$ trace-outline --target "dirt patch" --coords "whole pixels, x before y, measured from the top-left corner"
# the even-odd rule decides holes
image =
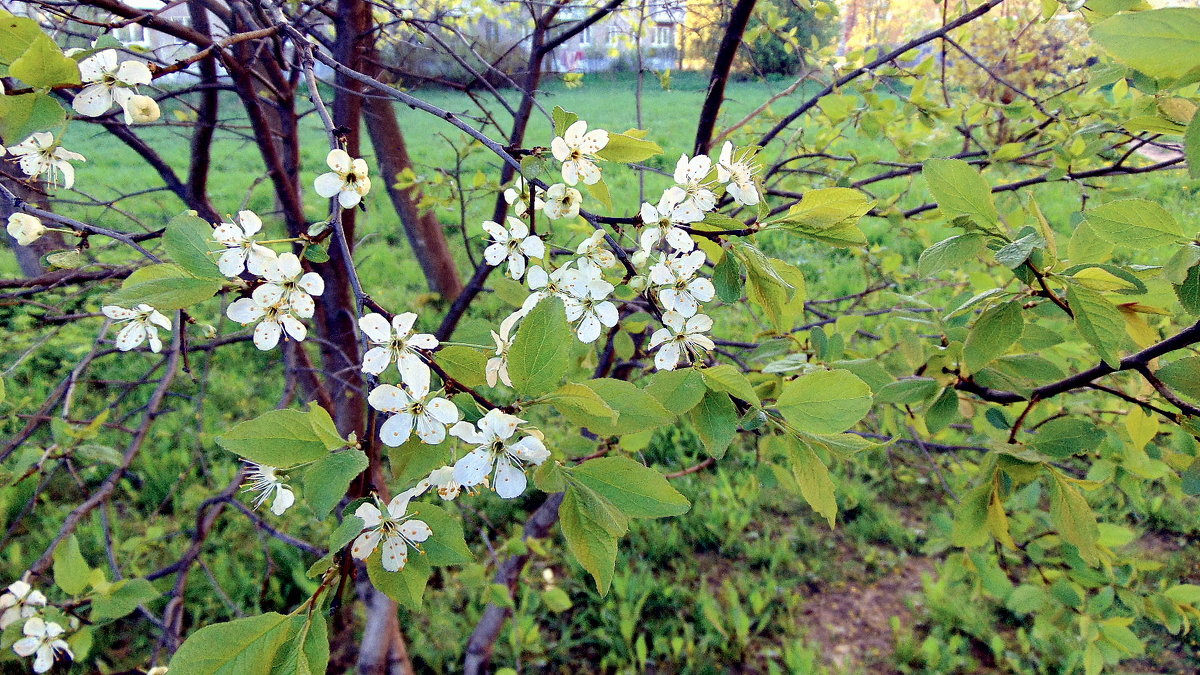
[[[894,570],[871,584],[845,583],[823,589],[805,602],[802,612],[808,640],[811,644],[820,645],[826,663],[836,672],[857,672],[863,670],[874,673],[892,672],[890,660],[894,645],[891,617],[899,617],[901,625],[911,625],[914,619],[907,598],[922,591],[921,575],[933,571],[933,561],[927,558],[908,558]]]

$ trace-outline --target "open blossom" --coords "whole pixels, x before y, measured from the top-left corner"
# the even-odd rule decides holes
[[[421,481],[411,490],[415,496],[422,494],[433,487],[443,501],[450,501],[456,498],[465,489],[470,494],[475,494],[475,490],[465,487],[454,478],[454,468],[450,466],[444,466],[432,471],[429,476]],[[486,486],[486,478],[483,484]]]
[[[390,323],[382,315],[375,313],[368,314],[360,318],[359,325],[373,346],[364,356],[362,368],[363,372],[379,375],[394,360],[403,381],[411,386],[419,386],[423,381],[423,388],[428,389],[430,378],[430,372],[418,350],[431,350],[437,348],[439,342],[432,334],[416,333],[412,330],[418,316],[413,311],[394,316]]]
[[[451,428],[451,434],[477,447],[454,464],[453,478],[461,485],[469,488],[484,483],[494,471],[495,476],[492,482],[499,496],[506,499],[516,497],[524,492],[527,482],[524,470],[527,465],[539,465],[551,456],[538,436],[528,435],[516,442],[509,442],[526,421],[492,408],[479,420],[476,426],[466,422],[460,422]]]
[[[446,427],[459,421],[461,412],[449,399],[430,395],[428,381],[408,383],[403,388],[388,384],[379,385],[370,392],[367,402],[377,410],[392,414],[380,427],[380,439],[388,446],[397,447],[405,443],[415,429],[418,438],[425,443],[435,446],[446,438]]]
[[[485,366],[485,377],[489,386],[496,386],[497,380],[508,386],[513,386],[508,372],[507,359],[507,353],[514,337],[512,330],[514,326],[527,312],[523,309],[511,314],[502,321],[499,328],[499,333],[490,331],[496,346],[495,354],[487,362]],[[531,269],[531,276],[534,269],[541,270],[539,266]]]
[[[243,325],[258,322],[254,329],[253,342],[258,349],[265,351],[272,349],[277,345],[283,332],[299,342],[305,339],[307,331],[306,326],[296,317],[311,318],[311,305],[307,308],[294,308],[289,305],[280,287],[268,283],[255,288],[250,298],[241,298],[230,304],[226,312],[228,318]]]
[[[0,631],[19,621],[30,618],[40,612],[47,604],[47,599],[40,591],[33,589],[30,584],[22,580],[18,580],[9,585],[3,594],[0,594]]]
[[[105,49],[79,62],[79,68],[82,81],[88,84],[73,98],[72,105],[76,112],[88,117],[97,117],[106,113],[115,102],[123,109],[126,125],[135,121],[134,108],[131,103],[136,94],[136,86],[150,84],[152,76],[148,66],[143,62],[128,60],[118,63],[118,52],[113,49]]]
[[[514,212],[519,216],[524,216],[530,209],[531,203],[534,210],[541,210],[545,206],[542,197],[543,192],[531,183],[525,180],[522,176],[518,175],[515,179],[512,187],[504,190],[503,195],[506,202],[514,208]]]
[[[554,296],[565,299],[567,293],[566,282],[570,268],[570,260],[566,264],[548,273],[541,266],[535,265],[530,268],[526,278],[529,287],[533,292],[526,298],[520,310],[521,315],[527,314],[543,299]]]
[[[262,221],[256,214],[248,210],[238,212],[236,223],[222,223],[213,230],[214,240],[228,248],[218,257],[218,266],[223,275],[233,277],[247,270],[254,275],[261,277],[278,256],[273,250],[257,243],[253,236],[262,229]]]
[[[749,154],[745,151],[735,154],[732,143],[727,141],[723,146],[717,166],[718,181],[726,184],[726,191],[739,205],[752,206],[759,203],[760,196],[753,177],[759,168],[750,159]]]
[[[363,503],[356,510],[354,515],[363,520],[365,529],[353,542],[351,554],[355,559],[366,560],[382,542],[382,565],[385,570],[394,572],[402,569],[407,562],[408,548],[420,551],[419,544],[427,540],[432,534],[431,528],[424,521],[413,518],[416,514],[408,514],[408,505],[414,494],[412,490],[399,493],[381,510],[382,504]]]
[[[601,268],[609,268],[615,266],[618,262],[616,256],[608,247],[604,231],[597,229],[586,239],[580,243],[576,250],[578,266],[582,267],[586,265]]]
[[[619,316],[615,305],[607,299],[614,289],[613,285],[602,278],[600,269],[589,265],[571,271],[566,275],[564,304],[566,316],[569,322],[574,323],[577,336],[580,341],[586,344],[593,342],[599,337],[602,326],[611,327],[617,324]]]
[[[158,334],[158,326],[170,331],[172,327],[170,320],[152,307],[146,304],[139,304],[135,309],[128,309],[113,305],[101,307],[102,314],[115,322],[128,322],[118,333],[116,340],[116,347],[122,351],[128,351],[148,341],[153,352],[161,352],[162,344]]]
[[[664,239],[676,251],[687,252],[696,248],[691,236],[679,225],[697,222],[703,219],[703,214],[686,201],[686,193],[680,187],[672,187],[665,191],[656,206],[644,201],[641,207],[640,216],[646,226],[640,237],[640,245],[643,250],[651,250],[660,241]]]
[[[594,162],[594,156],[609,143],[609,133],[601,128],[587,133],[587,123],[579,119],[567,128],[563,136],[554,138],[551,143],[551,151],[555,158],[562,163],[562,175],[566,184],[574,186],[581,180],[589,186],[601,181],[601,171]]]
[[[38,239],[47,230],[39,218],[23,213],[12,213],[8,218],[7,233],[15,239],[19,245],[27,246]]]
[[[314,272],[305,273],[297,256],[289,251],[281,254],[265,268],[262,275],[268,283],[264,285],[277,288],[294,313],[301,316],[311,317],[315,310],[315,304],[311,296],[321,296],[324,290],[324,283],[320,275]]]
[[[508,229],[491,220],[483,222],[482,227],[491,237],[493,241],[484,251],[484,259],[489,265],[496,266],[507,259],[507,273],[513,280],[519,280],[524,273],[526,266],[526,256],[533,258],[543,258],[545,254],[545,245],[538,236],[530,234],[528,226],[522,221],[512,217],[507,217]]]
[[[295,502],[295,495],[288,485],[282,482],[275,467],[248,462],[249,469],[245,491],[255,493],[253,504],[254,508],[258,508],[268,500],[272,500],[270,509],[276,516],[281,515]]]
[[[23,657],[34,656],[33,669],[35,673],[45,673],[53,666],[56,658],[61,654],[73,660],[74,656],[67,642],[60,637],[65,631],[58,623],[44,621],[41,617],[34,616],[26,620],[22,630],[24,637],[13,643],[12,648],[16,654]]]
[[[579,190],[568,186],[562,183],[556,183],[548,188],[545,194],[546,198],[542,211],[551,219],[575,218],[579,213],[582,202],[582,196]]]
[[[362,158],[353,159],[342,149],[332,149],[327,156],[327,164],[332,171],[320,175],[314,182],[314,188],[321,197],[328,198],[337,197],[342,208],[349,209],[355,207],[370,190],[371,182],[368,176],[368,166]]]
[[[696,276],[697,272],[703,265],[706,258],[703,251],[696,250],[684,255],[664,258],[650,269],[649,276],[650,282],[659,287],[658,298],[666,310],[674,310],[686,318],[695,315],[701,303],[711,301],[715,295],[715,288],[709,279]]]
[[[50,132],[37,132],[17,145],[8,147],[9,153],[20,158],[19,164],[23,172],[28,176],[35,177],[49,172],[51,183],[57,183],[58,174],[61,174],[63,187],[68,189],[72,187],[74,182],[74,168],[70,161],[87,161],[82,155],[63,148]]]
[[[695,354],[700,350],[711,350],[716,346],[705,333],[712,328],[713,320],[705,314],[697,314],[685,319],[683,315],[674,311],[668,311],[663,314],[664,328],[659,329],[652,334],[649,344],[650,349],[659,348],[655,358],[656,368],[660,370],[672,370],[677,367],[680,359],[687,354]]]
[[[694,209],[703,213],[713,210],[716,205],[716,197],[706,179],[712,168],[712,163],[710,157],[706,155],[698,155],[690,159],[685,154],[681,154],[680,158],[677,162],[673,176],[674,180],[684,192],[684,197],[681,204]]]

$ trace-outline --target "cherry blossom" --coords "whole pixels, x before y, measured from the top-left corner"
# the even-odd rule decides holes
[[[321,296],[324,290],[324,280],[315,272],[304,273],[299,257],[290,252],[285,252],[279,256],[263,270],[263,276],[268,283],[263,285],[278,288],[283,298],[297,315],[311,317],[315,311],[315,304],[311,296]]]
[[[499,332],[491,331],[492,337],[496,345],[495,355],[488,360],[485,366],[485,377],[489,386],[496,386],[497,380],[508,386],[513,386],[508,372],[507,359],[507,353],[513,338],[512,330],[515,325],[527,312],[522,310],[511,314],[502,321],[499,327]],[[541,267],[535,267],[530,269],[530,277],[535,269],[540,271]]]
[[[664,239],[674,249],[685,253],[695,248],[695,243],[687,232],[678,225],[697,222],[703,219],[703,214],[687,202],[684,190],[678,187],[672,187],[665,191],[656,206],[644,201],[641,207],[640,216],[646,227],[640,236],[640,245],[643,250],[651,250],[660,241]]]
[[[339,204],[346,209],[354,208],[370,190],[371,183],[366,162],[360,158],[353,159],[343,149],[332,149],[327,156],[327,164],[332,171],[319,175],[314,182],[315,191],[322,197],[327,198],[337,197]]]
[[[19,245],[28,246],[39,238],[47,230],[39,218],[23,213],[12,213],[8,218],[7,233],[15,239]]]
[[[74,168],[70,161],[86,161],[83,155],[64,149],[50,132],[37,132],[17,145],[8,147],[9,153],[20,158],[19,165],[26,175],[35,177],[45,173],[50,173],[50,183],[57,183],[58,174],[61,174],[63,188],[70,189],[74,183]]]
[[[615,266],[618,262],[614,253],[608,248],[604,230],[597,229],[577,247],[576,252],[578,256],[577,263],[578,267],[589,266],[601,268],[609,268]]]
[[[542,198],[543,192],[531,183],[527,182],[522,176],[517,175],[511,188],[504,190],[503,195],[506,202],[514,208],[514,212],[519,216],[524,216],[529,210],[531,203],[534,210],[540,210],[544,208],[544,202]]]
[[[35,673],[46,673],[52,666],[61,653],[73,661],[74,656],[67,642],[59,637],[65,632],[59,624],[45,621],[40,617],[35,616],[26,620],[22,630],[24,637],[13,643],[12,648],[16,654],[23,657],[34,656],[33,669]]]
[[[287,335],[299,342],[305,339],[307,331],[306,326],[297,317],[309,318],[312,314],[311,307],[292,308],[287,302],[280,287],[270,284],[265,284],[255,288],[250,298],[241,298],[230,304],[226,312],[228,318],[243,325],[258,322],[254,329],[253,342],[258,349],[265,351],[272,349],[277,345],[282,334],[286,331]]]
[[[551,150],[554,157],[562,163],[562,176],[566,184],[574,186],[581,180],[589,186],[602,180],[600,170],[593,161],[595,154],[604,148],[609,142],[609,133],[601,128],[587,133],[587,123],[579,119],[567,128],[563,136],[554,138],[551,143]]]
[[[551,219],[574,218],[578,216],[582,201],[582,196],[579,190],[568,186],[562,183],[556,183],[548,188],[545,194],[546,198],[542,211]]]
[[[423,386],[427,391],[430,379],[430,371],[418,350],[432,350],[438,347],[439,341],[431,334],[414,332],[413,327],[418,317],[413,311],[394,316],[390,323],[382,315],[375,313],[367,314],[359,319],[359,325],[373,346],[364,356],[362,368],[363,372],[379,375],[394,360],[403,381],[412,386]]]
[[[392,414],[380,427],[380,439],[388,446],[397,447],[405,443],[415,429],[418,438],[426,444],[435,445],[442,442],[446,436],[446,427],[459,421],[461,412],[449,399],[430,395],[428,382],[412,382],[403,388],[388,384],[379,385],[370,392],[367,402],[377,410]]]
[[[685,196],[680,203],[703,213],[711,211],[716,207],[716,196],[710,188],[712,184],[705,181],[712,169],[712,161],[708,155],[697,155],[689,160],[686,154],[682,154],[677,162],[673,176],[674,180],[683,191]]]
[[[491,237],[493,241],[484,251],[484,259],[489,265],[496,266],[507,259],[507,273],[513,280],[519,280],[524,273],[526,266],[526,256],[533,258],[543,258],[545,254],[545,245],[539,237],[530,233],[527,225],[519,219],[507,217],[508,229],[493,221],[484,221],[482,227]]]
[[[576,325],[574,329],[579,340],[586,344],[593,342],[600,336],[602,326],[610,327],[615,326],[619,318],[615,305],[607,299],[614,289],[613,285],[601,278],[599,269],[591,266],[582,266],[567,273],[564,303],[566,318]]]
[[[651,350],[658,348],[655,358],[656,368],[660,370],[674,370],[678,365],[680,358],[687,354],[696,354],[700,349],[711,350],[716,345],[704,334],[712,328],[713,320],[705,314],[696,314],[688,318],[675,311],[666,311],[662,318],[665,327],[657,330],[652,334],[649,344]]]
[[[540,266],[535,265],[530,268],[525,280],[533,292],[524,301],[521,309],[521,313],[527,313],[542,300],[548,297],[555,296],[565,299],[567,294],[566,282],[570,269],[570,262],[548,273]]]
[[[426,541],[432,534],[431,528],[424,521],[413,518],[416,514],[408,514],[408,505],[415,493],[410,490],[398,494],[381,510],[382,503],[373,504],[369,502],[361,504],[353,514],[364,522],[364,531],[356,537],[351,548],[351,555],[358,560],[367,560],[382,540],[382,565],[385,570],[394,572],[403,569],[407,561],[409,547],[420,552],[420,543]]]
[[[443,501],[450,501],[456,498],[464,489],[470,494],[475,494],[475,490],[465,487],[455,480],[453,466],[444,466],[434,470],[411,490],[415,496],[422,494],[433,487]],[[486,478],[484,483],[486,487]]]
[[[4,593],[0,595],[0,631],[21,620],[30,618],[40,612],[47,604],[47,599],[40,591],[33,589],[31,585],[23,580],[18,580],[9,585]]]
[[[757,205],[761,199],[753,177],[759,168],[749,160],[753,153],[744,150],[735,155],[732,143],[727,141],[723,146],[717,166],[717,173],[718,181],[726,184],[726,191],[738,204],[749,206]]]
[[[79,62],[79,68],[82,81],[88,84],[73,99],[72,106],[77,113],[89,117],[97,117],[105,114],[115,103],[123,109],[126,125],[134,122],[134,109],[131,103],[136,94],[135,86],[151,84],[152,73],[144,62],[128,60],[118,63],[118,52],[113,49],[105,49]],[[144,102],[138,100],[137,105],[144,107]]]
[[[118,333],[116,340],[116,347],[122,351],[129,351],[148,341],[152,352],[159,353],[162,348],[162,343],[158,335],[158,326],[168,331],[172,329],[172,324],[168,318],[147,304],[139,304],[135,309],[128,309],[113,305],[104,306],[100,309],[103,315],[116,322],[129,322]]]
[[[709,279],[695,276],[707,258],[702,250],[695,250],[688,254],[664,258],[649,270],[649,282],[661,287],[657,295],[664,308],[675,311],[687,318],[695,315],[700,304],[712,300],[715,295],[715,288]]]
[[[528,481],[524,472],[526,465],[540,465],[551,455],[537,436],[527,435],[518,441],[509,443],[519,428],[526,421],[492,408],[474,425],[467,422],[460,422],[450,429],[451,434],[477,447],[454,464],[453,479],[467,488],[483,484],[494,471],[495,476],[492,484],[501,498],[515,498],[524,492]]]
[[[246,487],[243,491],[256,493],[252,504],[256,510],[269,499],[273,500],[270,509],[276,516],[281,515],[295,502],[295,494],[277,475],[278,469],[271,466],[248,462],[248,471]]]
[[[238,212],[236,223],[222,223],[213,230],[214,240],[228,248],[218,257],[218,267],[223,274],[230,277],[238,276],[245,270],[256,276],[263,276],[265,272],[276,259],[277,255],[273,250],[257,243],[253,236],[262,229],[262,221],[256,214],[248,210]]]

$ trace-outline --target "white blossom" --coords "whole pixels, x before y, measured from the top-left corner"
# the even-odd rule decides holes
[[[408,505],[414,494],[411,490],[396,495],[381,511],[382,504],[362,503],[353,514],[364,521],[364,531],[352,542],[351,555],[356,559],[367,560],[382,540],[382,567],[388,571],[399,571],[406,565],[409,546],[420,552],[420,543],[426,541],[432,534],[431,528],[424,521],[413,518],[416,514],[408,514]]]
[[[609,133],[601,128],[587,133],[587,122],[579,120],[568,127],[563,136],[554,138],[551,143],[551,151],[555,158],[562,163],[562,175],[566,184],[574,186],[581,180],[589,186],[601,181],[601,172],[593,161],[595,154],[604,148],[609,142]]]
[[[701,303],[711,301],[715,295],[715,288],[709,279],[696,276],[697,271],[702,267],[706,259],[704,252],[697,249],[686,255],[665,257],[652,267],[649,272],[649,281],[659,287],[658,297],[665,309],[675,311],[687,318],[695,315]]]
[[[9,585],[3,594],[0,594],[0,631],[19,621],[36,615],[46,606],[47,600],[45,596],[24,580],[18,580]]]
[[[263,285],[280,289],[281,296],[295,314],[306,317],[311,317],[315,311],[315,304],[311,296],[324,294],[324,280],[315,272],[304,273],[298,256],[290,252],[284,252],[266,266],[262,275],[268,283]]]
[[[45,673],[53,666],[60,653],[73,660],[74,656],[67,642],[60,637],[65,631],[58,623],[45,621],[40,617],[35,616],[26,620],[22,630],[24,637],[13,643],[12,648],[17,655],[24,657],[34,656],[33,669],[35,673]]]
[[[574,218],[578,216],[582,201],[582,196],[579,190],[561,183],[556,183],[548,188],[545,194],[546,198],[543,207],[543,211],[549,219]]]
[[[37,132],[17,145],[8,147],[9,153],[20,158],[19,165],[26,175],[36,177],[43,173],[50,173],[50,183],[57,183],[58,174],[61,174],[63,187],[68,189],[72,187],[74,182],[74,168],[70,161],[87,161],[82,155],[63,148],[50,132]]]
[[[590,266],[601,268],[609,268],[615,266],[618,261],[615,255],[608,247],[604,231],[597,229],[577,247],[576,253],[579,257],[576,262],[579,267]]]
[[[327,156],[327,164],[332,171],[319,175],[314,182],[314,188],[321,197],[330,198],[336,196],[342,208],[349,209],[355,207],[370,190],[371,183],[366,162],[360,158],[352,159],[343,149],[332,149]]]
[[[517,218],[507,217],[508,229],[493,221],[484,221],[482,227],[491,237],[493,242],[484,250],[484,259],[489,265],[496,266],[507,259],[507,273],[513,280],[519,280],[524,273],[526,266],[526,256],[533,258],[543,258],[545,254],[544,244],[538,236],[530,234],[528,226]]]
[[[126,124],[130,124],[135,120],[133,107],[131,103],[136,94],[136,86],[150,84],[153,75],[144,62],[128,60],[118,63],[118,52],[113,49],[105,49],[79,62],[79,68],[82,81],[88,84],[73,98],[72,105],[75,111],[87,117],[97,117],[106,113],[115,102],[123,109]]]
[[[298,342],[305,339],[307,331],[306,326],[297,317],[309,318],[312,316],[311,305],[307,307],[294,308],[289,305],[280,287],[272,284],[264,284],[255,288],[250,298],[241,298],[230,304],[226,312],[228,318],[243,325],[247,325],[257,322],[254,330],[253,341],[257,348],[264,351],[272,349],[277,345],[283,332]]]
[[[533,292],[525,300],[520,311],[522,314],[527,313],[542,300],[548,297],[556,296],[562,298],[565,302],[567,295],[566,282],[570,269],[570,261],[568,263],[548,273],[541,266],[535,265],[530,268],[526,277],[526,281]]]
[[[685,192],[680,187],[672,187],[665,191],[656,206],[644,201],[641,207],[640,216],[646,226],[640,237],[640,245],[643,250],[651,250],[660,241],[664,239],[676,251],[687,252],[695,249],[695,243],[687,232],[678,225],[697,222],[703,219],[703,214],[687,202]]]
[[[378,385],[369,394],[368,403],[377,410],[392,414],[380,427],[380,439],[388,446],[397,447],[405,443],[415,429],[418,438],[426,444],[437,445],[446,438],[446,427],[459,421],[461,412],[449,399],[430,395],[428,382],[410,382],[403,388],[388,384]]]
[[[508,373],[507,358],[507,353],[515,336],[512,332],[513,326],[528,312],[520,310],[511,314],[502,321],[499,327],[499,333],[491,331],[492,337],[496,345],[494,356],[489,359],[485,366],[485,377],[489,386],[496,386],[497,380],[508,386],[514,386]],[[535,269],[540,271],[541,267],[535,267],[530,270],[531,278]]]
[[[476,426],[466,422],[460,422],[451,428],[451,434],[477,447],[454,463],[453,479],[467,488],[485,483],[490,475],[495,474],[492,484],[500,497],[505,499],[517,497],[524,492],[527,482],[524,470],[527,465],[540,465],[551,455],[537,436],[527,435],[518,441],[509,443],[525,420],[492,408],[479,420]]]
[[[252,504],[256,510],[269,499],[273,501],[270,508],[275,515],[281,515],[295,502],[295,495],[288,485],[283,482],[277,474],[278,469],[271,466],[247,462],[249,470],[244,491],[256,493]]]
[[[375,313],[368,314],[360,318],[359,325],[373,346],[364,356],[362,368],[363,372],[379,375],[394,360],[403,381],[411,386],[422,386],[427,390],[429,386],[430,372],[418,350],[431,350],[437,348],[439,342],[432,334],[416,333],[412,330],[418,316],[411,311],[394,316],[390,323],[382,315]]]
[[[686,154],[681,154],[674,171],[674,180],[685,193],[684,198],[681,203],[703,213],[711,211],[716,207],[716,197],[711,189],[711,183],[705,181],[711,171],[712,165],[710,157],[706,155],[697,155],[689,160]]]
[[[750,159],[750,153],[744,150],[735,155],[732,143],[727,141],[723,146],[717,166],[717,173],[718,181],[726,184],[726,192],[740,205],[751,206],[759,204],[760,196],[754,178],[758,168]]]
[[[456,498],[464,489],[470,494],[475,494],[475,489],[467,488],[455,480],[453,466],[444,466],[434,470],[411,490],[415,496],[422,494],[433,487],[443,501],[450,501]],[[484,483],[486,487],[486,478]]]
[[[519,216],[523,216],[529,211],[531,203],[534,211],[543,209],[544,203],[542,196],[542,191],[532,184],[525,180],[523,176],[517,175],[511,188],[504,190],[503,195],[506,202],[514,208],[514,212]]]
[[[161,112],[159,105],[156,100],[148,96],[140,95],[135,95],[129,99],[129,101],[125,108],[127,116],[132,122],[139,123],[148,123],[156,121],[160,118]]]
[[[660,370],[672,370],[676,368],[681,357],[689,353],[695,355],[700,349],[711,350],[715,345],[705,333],[712,328],[713,320],[705,314],[696,314],[688,318],[675,311],[667,311],[663,315],[664,328],[659,329],[652,334],[649,344],[650,349],[659,348],[655,358],[656,368]]]
[[[168,318],[147,304],[139,304],[136,308],[128,309],[113,305],[104,306],[100,309],[103,315],[116,322],[129,322],[118,333],[116,340],[116,347],[122,351],[128,351],[148,341],[153,352],[161,352],[162,344],[158,334],[158,327],[171,331],[172,325]]]
[[[8,217],[7,228],[7,233],[15,239],[19,245],[27,246],[38,239],[47,230],[39,218],[23,213],[13,213]]]
[[[601,278],[599,269],[589,265],[570,270],[566,275],[564,303],[566,318],[575,325],[574,329],[579,340],[586,344],[593,342],[600,336],[602,326],[610,327],[615,326],[619,318],[615,305],[607,299],[614,289],[613,285]]]
[[[256,276],[263,276],[265,272],[278,256],[273,250],[257,243],[253,236],[262,229],[262,221],[256,214],[248,210],[239,211],[235,223],[222,223],[213,230],[214,240],[228,248],[218,257],[218,267],[223,274],[230,277],[238,276],[245,270]]]

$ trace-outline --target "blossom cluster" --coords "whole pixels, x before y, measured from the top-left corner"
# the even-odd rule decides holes
[[[45,595],[32,587],[28,580],[19,580],[10,584],[0,596],[0,631],[20,622],[22,626],[22,636],[12,644],[12,650],[20,657],[33,657],[32,668],[35,673],[44,673],[50,670],[58,658],[75,659],[69,644],[62,637],[66,631],[59,623],[49,620],[42,615],[48,604]]]

